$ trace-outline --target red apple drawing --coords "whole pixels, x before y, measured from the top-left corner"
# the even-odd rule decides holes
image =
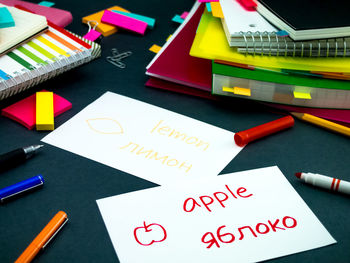
[[[153,243],[160,242],[164,241],[167,237],[167,233],[164,227],[159,224],[155,223],[153,223],[146,225],[145,220],[142,227],[136,227],[134,230],[134,236],[136,241],[141,245],[145,246],[149,246],[153,244]]]

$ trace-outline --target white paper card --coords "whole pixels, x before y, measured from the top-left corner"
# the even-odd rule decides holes
[[[208,176],[216,176],[242,149],[234,144],[234,133],[167,110],[111,92],[107,92],[68,121],[45,137],[42,141],[142,178],[162,185],[172,183],[178,180]]]
[[[119,260],[121,263],[134,262],[157,262],[161,263],[168,262],[218,262],[222,263],[262,261],[290,254],[325,246],[336,242],[292,187],[277,167],[265,168],[207,178],[195,181],[182,186],[163,186],[107,198],[96,200]]]

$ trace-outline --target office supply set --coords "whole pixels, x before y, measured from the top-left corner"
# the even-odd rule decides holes
[[[108,91],[54,131],[54,117],[70,109],[73,104],[56,94],[44,90],[2,109],[2,115],[18,122],[29,129],[52,131],[41,140],[46,143],[155,183],[162,186],[96,200],[97,204],[120,262],[135,262],[141,258],[145,262],[167,262],[169,251],[183,251],[173,255],[174,262],[212,262],[221,257],[221,262],[252,262],[271,259],[333,244],[335,240],[293,188],[276,166],[217,176],[220,172],[248,143],[295,126],[291,115],[236,133],[133,99]],[[271,42],[273,37],[286,43],[283,59],[270,42],[269,63],[264,60],[265,46],[254,43],[252,52],[247,36],[255,40],[254,34],[240,30],[241,36],[229,35],[232,31],[226,14],[238,5],[242,16],[249,14],[265,21],[257,10],[256,4],[249,1],[213,1],[197,0],[191,11],[175,16],[172,21],[180,24],[175,33],[168,38],[163,47],[155,45],[151,50],[157,54],[147,67],[147,86],[175,91],[216,100],[218,95],[245,98],[272,103],[288,104],[294,110],[287,110],[295,117],[347,136],[350,128],[322,118],[332,108],[348,108],[348,77],[347,66],[340,59],[330,62],[333,66],[321,66],[325,63],[312,60],[309,66],[306,58],[285,59],[292,52],[294,57],[313,56],[315,42],[319,44],[318,56],[339,56],[339,49],[343,47],[343,56],[347,56],[346,47],[341,46],[337,35],[333,43],[330,39],[325,54],[322,40],[312,40],[306,44],[293,44],[295,50],[289,51],[289,43],[296,43],[290,36],[286,36],[271,25],[266,38]],[[45,32],[0,57],[0,69],[4,71],[2,78],[1,99],[5,99],[59,74],[100,56],[102,47],[95,42],[122,29],[144,35],[147,28],[154,28],[155,19],[131,12],[119,6],[114,6],[85,17],[81,20],[89,27],[87,35],[79,37],[49,22]],[[18,258],[16,262],[30,262],[68,221],[66,212],[59,211]],[[349,182],[312,173],[295,173],[297,178],[307,183],[341,193],[349,194]],[[0,168],[8,169],[25,160],[42,146],[36,145],[0,155]],[[0,190],[0,201],[44,184],[43,176],[39,175]],[[132,55],[131,51],[120,52],[114,47],[105,60],[120,68],[126,68],[125,58]],[[300,105],[321,108],[316,117],[297,110]],[[244,47],[231,47],[243,41]],[[6,68],[1,66],[1,59],[6,63]],[[255,250],[257,241],[261,249]]]

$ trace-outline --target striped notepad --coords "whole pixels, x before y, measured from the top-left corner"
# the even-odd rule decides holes
[[[57,75],[80,65],[88,62],[101,55],[101,49],[100,45],[77,36],[61,28],[49,23],[49,30],[45,33],[35,38],[23,45],[0,57],[0,100],[4,99],[18,93],[44,81]]]

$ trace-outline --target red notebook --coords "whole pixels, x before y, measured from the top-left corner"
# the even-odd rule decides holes
[[[211,69],[211,61],[209,60],[189,56],[190,49],[195,36],[197,27],[201,18],[205,5],[195,4],[186,19],[176,31],[172,37],[155,57],[147,67],[146,74],[150,76],[173,82],[202,90],[211,91],[212,74]]]

